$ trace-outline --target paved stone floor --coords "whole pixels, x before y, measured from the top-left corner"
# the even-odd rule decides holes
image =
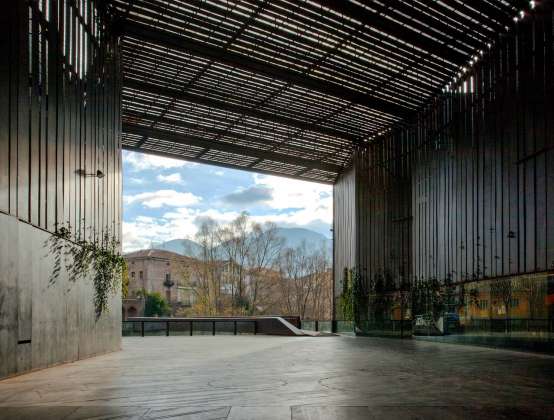
[[[554,418],[554,356],[409,340],[342,337],[198,336],[194,337],[131,337],[123,339],[123,351],[60,366],[0,381],[0,419],[128,419],[262,419],[393,419],[416,418],[427,419]]]

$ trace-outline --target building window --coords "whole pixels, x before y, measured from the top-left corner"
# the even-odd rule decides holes
[[[168,284],[171,280],[171,276],[170,273],[166,273],[165,276],[165,280]]]
[[[135,271],[131,272],[131,277],[134,278],[135,278],[135,272],[133,272]]]
[[[139,277],[142,281],[143,277],[143,271],[140,271],[139,273]]]
[[[479,300],[477,306],[480,308],[478,309],[484,310],[488,308],[488,300]]]

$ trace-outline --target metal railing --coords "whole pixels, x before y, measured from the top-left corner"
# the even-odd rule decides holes
[[[254,335],[258,334],[258,319],[236,318],[181,318],[172,320],[167,318],[150,318],[146,319],[134,319],[122,321],[122,336],[135,336],[162,335],[168,336],[173,335],[215,335],[218,333],[231,333],[234,335],[249,333]],[[216,328],[218,327],[225,326],[230,328]],[[245,330],[244,326],[251,326]]]
[[[349,334],[355,334],[360,335],[381,333],[381,335],[405,337],[410,337],[412,334],[412,320],[406,320],[402,321],[396,320],[389,320],[378,322],[360,321],[356,324],[354,321],[342,320],[319,320],[303,319],[301,322],[301,329],[310,331]]]
[[[324,320],[302,319],[300,322],[300,328],[304,330],[311,331],[332,333],[343,332],[350,332],[354,331],[353,323],[349,321],[339,320]]]
[[[474,318],[463,327],[462,332],[480,332],[503,333],[526,333],[524,332],[550,334],[554,333],[554,319],[542,318],[501,318],[497,319],[491,318]]]
[[[415,326],[415,321],[410,319],[404,320],[383,320],[379,322],[363,320],[356,324],[352,321],[336,320],[321,320],[301,319],[301,329],[310,331],[340,333],[355,333],[361,335],[367,334],[388,335],[407,337],[414,335],[434,335],[438,333],[432,333],[423,328]],[[527,333],[552,335],[554,331],[554,319],[540,318],[474,319],[463,325],[453,326],[445,322],[443,335],[450,334],[496,333],[512,334]]]
[[[323,332],[332,332],[336,331],[336,321],[328,320],[320,320],[302,319],[301,322],[301,329],[310,331]]]

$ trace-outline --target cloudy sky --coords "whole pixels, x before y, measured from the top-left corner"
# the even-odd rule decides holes
[[[152,243],[181,238],[193,239],[200,221],[205,217],[210,217],[220,222],[230,221],[242,211],[247,211],[257,222],[272,221],[283,227],[304,227],[321,233],[329,237],[332,218],[332,187],[325,185],[216,167],[132,152],[124,151],[123,156],[123,248],[125,252],[148,247]]]

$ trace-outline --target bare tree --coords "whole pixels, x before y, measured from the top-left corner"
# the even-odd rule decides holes
[[[273,303],[275,298],[275,290],[277,274],[276,270],[280,254],[284,243],[284,239],[278,235],[277,226],[273,223],[268,222],[264,224],[252,223],[251,228],[250,237],[248,243],[247,261],[248,265],[248,278],[247,293],[249,301],[250,313],[262,311]]]
[[[325,248],[323,247],[311,255],[310,276],[312,276],[313,286],[312,296],[308,310],[309,312],[308,317],[313,319],[328,320],[332,319],[332,281],[330,261]]]
[[[200,255],[185,268],[182,277],[193,292],[195,297],[193,313],[205,315],[228,314],[252,314],[268,312],[299,315],[304,318],[330,319],[331,315],[332,285],[329,258],[324,248],[312,251],[308,249],[305,243],[294,249],[283,249],[284,239],[279,236],[277,226],[272,223],[261,224],[252,222],[247,213],[243,213],[230,223],[221,225],[210,219],[203,220],[195,239],[201,247]]]
[[[512,278],[502,278],[492,281],[490,285],[490,290],[491,298],[493,301],[497,299],[502,303],[504,307],[505,321],[505,332],[508,333],[509,332],[509,328],[510,312],[512,303],[513,293]],[[492,319],[492,315],[490,318]]]
[[[330,264],[325,248],[309,250],[304,242],[302,245],[294,249],[288,248],[283,251],[280,260],[281,288],[281,310],[284,314],[297,315],[304,319],[331,319],[332,303],[332,282]]]
[[[283,311],[287,314],[299,315],[301,318],[305,318],[308,302],[312,294],[314,286],[310,270],[311,263],[305,243],[295,249],[289,248],[284,250],[280,259],[280,268],[283,291]]]
[[[218,242],[223,259],[227,261],[229,265],[229,279],[231,283],[231,287],[233,311],[244,312],[247,305],[245,284],[245,280],[247,273],[247,264],[250,244],[249,231],[249,217],[247,213],[243,212],[233,221],[217,230]]]
[[[529,311],[529,317],[532,319],[547,317],[547,307],[545,304],[545,300],[547,293],[547,284],[544,277],[530,276],[523,276],[518,280],[515,293],[528,301]]]
[[[220,263],[217,258],[218,237],[220,226],[213,220],[208,218],[202,222],[195,238],[200,247],[200,254],[198,259],[194,260],[190,267],[182,267],[187,272],[182,275],[188,282],[187,286],[192,289],[195,297],[194,312],[204,315],[216,315],[220,313],[221,309],[221,288]]]

